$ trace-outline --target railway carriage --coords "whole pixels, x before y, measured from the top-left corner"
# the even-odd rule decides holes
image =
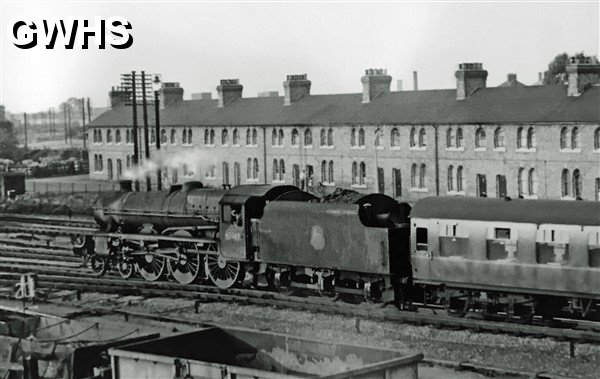
[[[412,210],[411,249],[414,281],[422,288],[425,301],[441,301],[453,312],[459,314],[475,309],[485,313],[504,312],[509,315],[515,314],[527,318],[535,314],[553,312],[565,307],[585,317],[593,311],[600,311],[600,203],[588,201],[516,200],[504,199],[431,197],[418,202]]]

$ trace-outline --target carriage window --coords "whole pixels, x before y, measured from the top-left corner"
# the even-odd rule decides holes
[[[600,231],[590,231],[589,236],[588,244],[588,248],[589,266],[592,267],[600,267]]]
[[[517,242],[516,233],[511,233],[511,228],[493,228],[488,231],[488,237],[486,243],[486,258],[489,260],[513,260],[516,258],[517,246]]]
[[[469,250],[469,246],[468,231],[466,227],[457,223],[441,224],[439,233],[440,251],[440,256],[447,257],[457,257],[468,256]]]
[[[542,264],[564,264],[568,262],[569,258],[569,236],[568,231],[551,229],[538,229],[536,239],[536,262]]]
[[[510,239],[510,229],[506,228],[495,228],[495,238],[500,239]]]
[[[416,245],[417,251],[427,251],[428,249],[428,232],[427,228],[416,228]]]

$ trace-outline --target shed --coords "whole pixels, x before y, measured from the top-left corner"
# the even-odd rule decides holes
[[[0,199],[4,199],[10,195],[20,195],[25,193],[25,172],[11,171],[6,172],[0,172]]]

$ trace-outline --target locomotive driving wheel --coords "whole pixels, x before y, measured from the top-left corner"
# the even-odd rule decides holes
[[[206,257],[205,266],[206,271],[210,279],[217,287],[225,289],[233,286],[243,275],[240,262],[227,260],[219,254],[219,255],[208,254]],[[212,244],[208,251],[217,251]]]
[[[138,261],[137,266],[139,272],[142,277],[148,281],[155,281],[159,279],[163,274],[165,270],[166,265],[164,257],[157,256],[147,251]]]
[[[120,275],[122,277],[125,279],[128,279],[133,276],[135,270],[134,265],[133,263],[126,259],[122,259],[117,262],[117,268]]]
[[[202,270],[202,259],[200,254],[196,250],[194,245],[186,242],[176,243],[176,253],[174,258],[167,260],[169,271],[175,280],[183,284],[189,284],[195,281]],[[184,237],[192,237],[191,233],[181,230],[172,234],[173,236]]]
[[[99,277],[103,276],[106,273],[108,269],[107,258],[104,257],[97,254],[93,254],[91,257],[91,267],[94,273]]]

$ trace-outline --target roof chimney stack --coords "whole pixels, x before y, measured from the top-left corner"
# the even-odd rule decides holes
[[[568,96],[578,96],[585,91],[586,87],[592,85],[598,85],[600,82],[600,64],[595,57],[570,57],[570,63],[566,68],[568,76],[568,91],[567,89]]]
[[[400,78],[398,81],[397,79],[397,91],[403,91],[403,82]]]
[[[130,93],[121,87],[114,87],[114,85],[109,93],[109,96],[111,108],[115,108],[117,106],[122,105],[130,101]]]
[[[455,75],[457,79],[457,100],[463,100],[471,94],[477,89],[486,87],[486,81],[488,72],[482,68],[482,63],[461,63],[458,70],[456,71]]]
[[[418,91],[418,75],[417,71],[413,71],[413,77],[414,87],[414,91]]]
[[[222,79],[219,86],[217,86],[218,98],[218,107],[221,108],[225,107],[228,104],[237,99],[242,97],[243,86],[239,83],[239,79]]]
[[[294,102],[305,96],[310,95],[310,91],[311,83],[307,78],[307,74],[300,74],[298,75],[287,75],[286,79],[283,83],[284,89],[284,105],[287,106],[291,105]]]
[[[184,90],[180,86],[180,82],[163,82],[161,90],[159,92],[159,100],[161,107],[165,107],[174,102],[183,100],[183,94]]]
[[[387,93],[390,92],[391,80],[393,79],[387,73],[387,69],[365,69],[365,75],[361,79],[363,86],[363,98],[362,103],[369,103],[375,98],[383,93]]]

